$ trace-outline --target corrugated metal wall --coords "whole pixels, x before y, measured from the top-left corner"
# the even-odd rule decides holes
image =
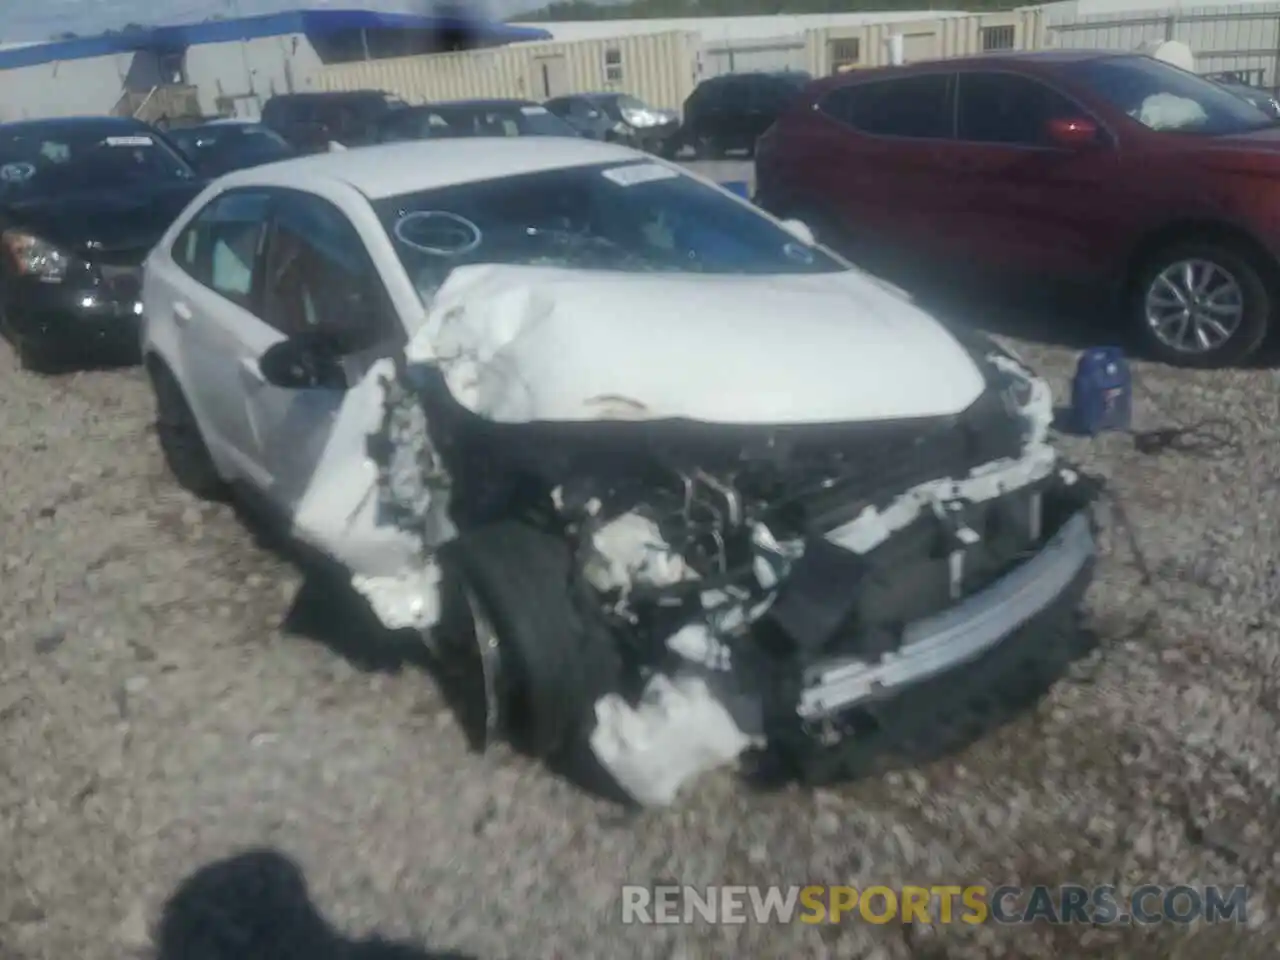
[[[487,50],[408,57],[321,67],[315,78],[317,89],[344,90],[374,88],[396,93],[411,103],[482,97],[517,97],[538,100],[567,93],[612,90],[626,91],[657,106],[680,107],[697,80],[698,35],[679,31],[666,33],[599,40],[527,43]]]
[[[258,116],[263,103],[274,94],[314,89],[314,78],[323,65],[307,38],[299,33],[281,36],[257,38],[243,41],[197,45],[188,48],[185,65],[188,82],[198,87],[202,111],[210,115],[218,113],[221,99],[238,115],[253,118]]]
[[[1133,50],[1144,42],[1154,40],[1177,40],[1186,43],[1196,56],[1196,68],[1198,72],[1243,71],[1251,73],[1254,81],[1268,87],[1280,85],[1277,62],[1280,57],[1280,4],[1268,3],[1142,11],[1138,13],[1086,16],[1069,21],[1051,23],[1046,30],[1048,44],[1061,47]]]
[[[809,70],[809,57],[805,34],[801,33],[767,40],[739,41],[727,44],[722,42],[704,42],[702,46],[703,79],[730,73],[754,71]]]
[[[830,74],[840,61],[859,67],[875,67],[889,64],[888,39],[896,33],[904,36],[904,60],[910,61],[969,55],[989,49],[1035,49],[1042,45],[1044,30],[1039,12],[1033,8],[1008,12],[892,23],[877,23],[854,27],[836,27],[807,32],[811,71],[816,75]],[[851,61],[850,55],[856,47],[857,57]]]

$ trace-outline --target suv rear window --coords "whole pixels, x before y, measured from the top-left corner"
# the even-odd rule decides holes
[[[862,132],[879,136],[943,139],[952,137],[954,125],[953,96],[953,74],[921,74],[902,78],[861,82],[835,89],[821,100],[820,109],[829,116]]]

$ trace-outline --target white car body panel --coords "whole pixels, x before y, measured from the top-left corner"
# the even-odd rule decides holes
[[[833,274],[764,277],[615,273],[539,267],[478,266],[456,269],[439,291],[426,324],[407,349],[410,359],[439,360],[454,396],[472,411],[501,422],[603,419],[613,410],[632,419],[688,418],[717,423],[803,423],[866,421],[956,414],[970,405],[985,387],[981,374],[956,340],[924,312],[857,271]]]
[[[941,416],[961,412],[980,396],[985,381],[971,358],[946,330],[894,289],[855,269],[839,274],[760,277],[598,273],[557,267],[472,266],[456,269],[425,310],[368,200],[465,182],[617,160],[661,161],[626,148],[567,137],[396,144],[305,157],[234,172],[213,183],[171,227],[146,262],[143,353],[167,365],[187,396],[220,473],[252,484],[290,518],[295,536],[340,562],[387,627],[429,630],[439,614],[434,549],[453,535],[446,493],[422,497],[427,543],[385,521],[380,512],[378,470],[366,451],[369,436],[385,429],[385,380],[395,368],[391,360],[376,361],[348,391],[284,390],[264,383],[256,362],[282,335],[186,276],[169,251],[187,223],[222,191],[254,186],[300,190],[326,198],[346,214],[364,241],[407,336],[406,362],[438,364],[455,399],[479,415],[498,421],[690,418],[709,422],[786,424]],[[645,803],[670,803],[681,783],[701,770],[730,760],[751,743],[703,682],[679,677],[657,683],[634,709],[614,697],[599,701],[593,746],[621,783]],[[934,485],[908,492],[880,513],[871,510],[832,536],[862,549],[930,507],[944,491]],[[1022,461],[1000,465],[1001,477],[949,478],[950,496],[984,490],[996,480],[1028,483],[1053,467],[1053,456],[1037,428]],[[432,441],[425,421],[401,428],[420,445],[404,467],[412,475]],[[1048,423],[1048,391],[1033,392],[1033,421]],[[635,557],[602,557],[608,569],[631,569]]]

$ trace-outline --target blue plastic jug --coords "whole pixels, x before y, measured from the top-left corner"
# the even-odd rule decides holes
[[[1082,435],[1095,435],[1104,431],[1124,431],[1129,429],[1132,421],[1132,380],[1130,367],[1122,351],[1116,347],[1095,347],[1084,352],[1078,362],[1072,385],[1071,424],[1073,431]]]

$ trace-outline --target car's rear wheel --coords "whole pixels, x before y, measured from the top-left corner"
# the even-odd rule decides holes
[[[541,758],[557,756],[583,741],[594,725],[594,705],[601,696],[619,687],[622,663],[614,640],[595,619],[584,587],[574,582],[570,547],[559,537],[519,522],[504,522],[465,533],[445,546],[441,554],[451,592],[465,601],[466,623],[448,623],[440,650],[445,658],[452,652],[478,665],[478,685],[483,691],[485,740],[501,734],[526,754]]]
[[[1154,357],[1171,365],[1199,368],[1213,368],[1237,363],[1250,357],[1267,337],[1274,300],[1271,265],[1245,246],[1222,239],[1185,240],[1163,247],[1143,262],[1132,286],[1129,310],[1145,345]]]
[[[148,367],[156,403],[156,429],[159,442],[168,468],[180,486],[201,499],[218,500],[225,498],[228,489],[218,472],[201,433],[198,423],[180,387],[171,373],[161,363],[152,361]]]

